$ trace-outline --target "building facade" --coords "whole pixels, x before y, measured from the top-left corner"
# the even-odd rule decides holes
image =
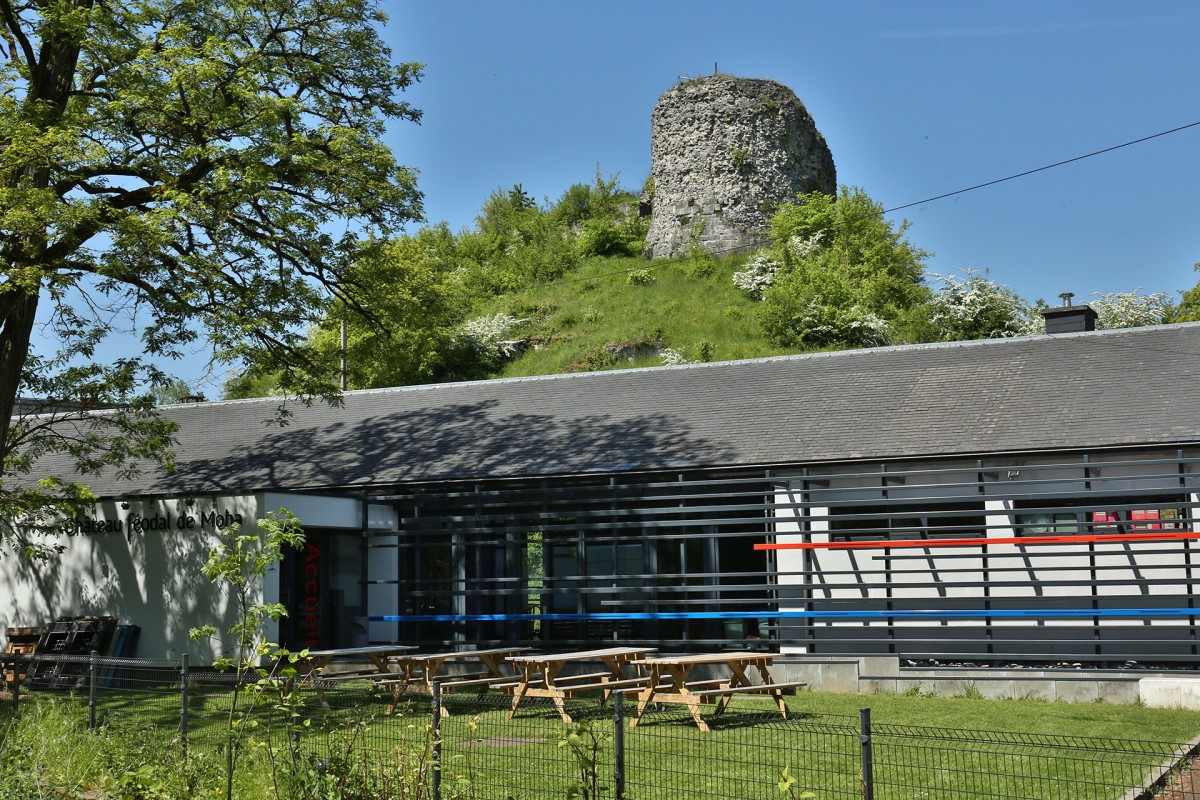
[[[1128,661],[1188,668],[1200,662],[1195,585],[1200,557],[1200,405],[1193,400],[1200,371],[1200,324],[1153,328],[869,350],[664,368],[351,392],[342,408],[298,407],[288,428],[264,426],[278,400],[190,404],[163,409],[180,427],[176,474],[132,481],[105,474],[94,482],[101,501],[79,523],[53,573],[31,573],[9,558],[1,565],[8,625],[38,625],[59,615],[105,613],[142,627],[142,655],[169,655],[188,648],[187,628],[228,621],[229,605],[198,572],[219,531],[285,507],[303,520],[308,542],[269,576],[262,599],[280,599],[291,612],[277,635],[291,647],[401,642],[430,647],[525,643],[549,650],[617,641],[650,643],[662,649],[767,648],[800,657],[889,655],[913,663],[1114,665]],[[215,642],[198,652],[202,660],[221,651]]]

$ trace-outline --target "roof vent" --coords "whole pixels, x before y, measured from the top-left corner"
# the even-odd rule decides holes
[[[1096,329],[1097,314],[1088,304],[1072,305],[1071,301],[1074,296],[1072,292],[1065,292],[1058,295],[1062,300],[1061,306],[1042,309],[1041,313],[1045,320],[1045,330],[1047,334],[1058,334],[1091,331]]]

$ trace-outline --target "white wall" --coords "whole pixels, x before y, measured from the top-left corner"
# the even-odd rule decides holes
[[[233,655],[220,639],[198,643],[189,640],[189,629],[209,624],[226,631],[237,617],[227,593],[204,577],[201,570],[218,538],[218,531],[240,521],[245,531],[253,531],[255,519],[285,507],[309,525],[359,527],[361,523],[357,500],[271,493],[264,495],[229,495],[197,497],[189,503],[183,499],[109,501],[98,503],[74,534],[62,540],[65,550],[57,559],[44,563],[30,563],[8,552],[0,560],[0,624],[7,626],[44,626],[61,616],[114,616],[120,623],[140,626],[136,657],[177,659],[185,651],[194,665],[210,663],[214,657]],[[272,570],[253,602],[276,602],[279,596],[278,568]]]

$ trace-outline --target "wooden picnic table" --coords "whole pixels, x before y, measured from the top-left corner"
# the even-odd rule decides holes
[[[517,678],[505,663],[505,658],[530,650],[529,647],[506,646],[494,648],[418,654],[406,653],[391,657],[391,661],[399,667],[399,673],[379,683],[392,686],[392,703],[387,712],[391,713],[405,690],[414,683],[423,683],[431,693],[436,679],[442,691],[449,692],[464,688],[475,688],[482,697],[491,688],[510,688],[516,685]],[[447,661],[477,660],[483,666],[480,671],[452,676],[444,680],[438,680],[439,674]],[[446,707],[442,706],[442,716],[449,716]]]
[[[415,649],[414,645],[374,645],[367,646],[318,650],[309,650],[307,656],[297,661],[296,666],[301,681],[313,685],[323,708],[328,711],[329,707],[325,693],[325,684],[338,681],[387,678],[395,674],[391,669],[389,659]],[[370,666],[365,668],[334,672],[326,674],[325,670],[333,661],[367,662]]]
[[[658,650],[652,647],[621,647],[562,653],[511,656],[506,659],[517,671],[517,683],[512,689],[513,699],[507,715],[511,720],[524,697],[548,697],[552,699],[563,721],[569,724],[572,720],[565,707],[564,699],[585,691],[601,690],[603,703],[615,689],[619,691],[641,688],[645,681],[644,677],[629,677],[625,671],[626,664]],[[570,664],[601,662],[602,670],[594,673],[563,675],[563,669]]]
[[[639,693],[637,706],[630,720],[630,727],[636,727],[647,707],[652,703],[679,703],[687,705],[700,731],[708,731],[710,726],[701,718],[701,704],[715,702],[714,714],[722,714],[734,694],[748,694],[768,696],[774,700],[784,718],[788,718],[788,710],[782,693],[806,685],[802,682],[774,682],[769,669],[776,654],[744,651],[691,655],[674,655],[638,659],[632,663],[646,674],[646,687]],[[690,681],[690,673],[698,665],[723,665],[729,669],[730,678]],[[752,668],[758,673],[762,683],[753,683],[746,672]]]
[[[451,661],[478,660],[484,668],[479,672],[439,681],[444,691],[467,686],[482,686],[485,691],[491,682],[515,680],[515,676],[505,668],[505,658],[529,651],[529,647],[506,646],[494,648],[418,654],[408,653],[393,656],[390,660],[400,668],[397,678],[407,684],[423,682],[430,690],[446,662]]]

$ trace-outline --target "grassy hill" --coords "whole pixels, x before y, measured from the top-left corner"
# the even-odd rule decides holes
[[[521,320],[508,337],[522,342],[521,354],[508,362],[491,377],[510,377],[662,365],[674,357],[688,361],[722,361],[802,351],[797,349],[782,349],[768,343],[757,318],[757,305],[734,286],[731,277],[744,261],[743,257],[673,261],[632,258],[586,258],[579,267],[558,280],[497,298],[481,308],[484,315],[507,314]]]

